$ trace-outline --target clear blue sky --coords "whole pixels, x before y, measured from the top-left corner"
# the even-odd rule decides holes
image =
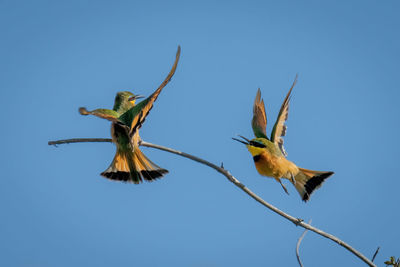
[[[172,65],[178,43],[182,46],[181,60],[173,79],[160,96],[141,130],[143,140],[188,152],[224,166],[243,183],[266,200],[294,216],[313,220],[312,224],[343,239],[369,257],[381,246],[376,262],[381,265],[392,255],[399,256],[399,122],[400,5],[398,1],[234,1],[37,1],[4,1],[0,2],[0,100],[3,107],[0,194],[0,266],[296,266],[295,245],[303,230],[261,206],[213,170],[183,158],[149,148],[142,149],[153,161],[171,172],[158,182],[136,185],[113,182],[99,176],[112,160],[115,150],[112,144],[100,143],[63,145],[56,148],[47,145],[48,140],[78,137],[110,137],[109,122],[97,118],[79,116],[78,107],[111,109],[116,91],[127,90],[147,96],[162,82]],[[285,146],[290,160],[305,168],[336,171],[306,204],[301,201],[293,186],[287,183],[290,195],[285,194],[278,183],[257,173],[250,155],[245,148],[230,138],[237,134],[252,137],[250,123],[256,88],[261,87],[269,118],[268,132],[297,72],[300,78],[293,92]],[[300,251],[305,266],[365,266],[362,262],[340,246],[313,233],[307,233]]]

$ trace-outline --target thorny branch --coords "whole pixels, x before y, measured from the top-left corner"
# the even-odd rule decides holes
[[[325,232],[304,222],[302,219],[294,217],[284,212],[272,205],[265,201],[239,181],[231,174],[227,170],[205,160],[187,153],[176,150],[147,142],[141,141],[140,145],[143,146],[158,149],[184,157],[188,158],[192,160],[208,166],[214,169],[226,177],[230,181],[259,203],[274,212],[295,224],[296,226],[300,226],[316,233],[335,242],[349,251],[366,263],[367,265],[377,267],[374,263],[358,251],[345,242],[335,236]],[[70,139],[54,141],[49,141],[48,144],[53,145],[73,143],[84,142],[111,142],[111,139],[97,138],[76,138],[74,139]]]

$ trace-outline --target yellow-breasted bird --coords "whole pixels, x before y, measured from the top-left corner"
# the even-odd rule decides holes
[[[168,83],[174,74],[177,67],[180,55],[180,46],[178,46],[175,62],[171,70],[163,82],[154,93],[144,100],[136,105],[134,101],[143,97],[127,91],[118,92],[115,99],[113,110],[105,109],[98,109],[90,111],[82,107],[78,109],[81,115],[93,115],[108,120],[112,122],[111,129],[112,140],[116,145],[116,154],[111,164],[101,175],[109,179],[130,182],[137,184],[144,180],[149,181],[160,178],[169,171],[165,169],[161,168],[146,157],[139,149],[139,140],[140,142],[139,130],[161,91]]]
[[[282,178],[289,179],[293,184],[299,193],[303,201],[308,201],[310,196],[315,189],[319,188],[326,178],[330,177],[335,172],[316,171],[300,168],[290,161],[286,159],[287,154],[284,149],[283,144],[283,137],[286,132],[286,127],[285,123],[288,117],[289,104],[291,92],[297,81],[297,75],[281,107],[275,124],[272,131],[270,140],[266,134],[267,117],[266,116],[264,102],[261,98],[261,94],[260,89],[258,89],[253,108],[252,128],[256,138],[251,140],[244,137],[240,136],[243,140],[232,138],[235,140],[245,144],[252,156],[257,170],[261,175],[275,178],[276,181],[280,183],[285,192],[289,193],[281,181]]]

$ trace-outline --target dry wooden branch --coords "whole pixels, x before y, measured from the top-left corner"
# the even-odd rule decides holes
[[[371,260],[373,263],[380,249],[379,245]]]
[[[272,205],[265,201],[260,197],[253,192],[243,184],[239,181],[231,174],[225,169],[216,165],[205,160],[187,153],[176,150],[158,145],[152,144],[147,142],[141,141],[140,145],[143,146],[158,149],[184,157],[208,166],[214,169],[226,177],[230,181],[259,203],[274,212],[295,224],[296,226],[300,226],[316,233],[335,242],[349,251],[366,263],[367,265],[377,267],[374,263],[361,253],[355,249],[345,242],[335,236],[325,232],[304,222],[302,219],[294,217],[284,212]],[[97,138],[84,138],[82,139],[78,138],[70,139],[54,141],[49,141],[48,144],[53,145],[73,143],[84,142],[111,142],[111,139]]]
[[[73,139],[69,139],[53,141],[49,141],[48,144],[48,145],[52,145],[56,146],[60,144],[76,143],[85,142],[112,142],[112,139],[106,138],[77,138]]]
[[[306,228],[298,240],[296,247],[296,255],[298,262],[300,266],[301,267],[303,267],[303,265],[300,259],[299,250],[300,245],[302,241],[302,240],[307,232],[309,230],[307,229]],[[309,224],[311,224],[311,220],[312,222],[311,218],[308,223]]]

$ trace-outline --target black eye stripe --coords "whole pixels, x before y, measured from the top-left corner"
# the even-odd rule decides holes
[[[263,148],[267,147],[263,144],[255,141],[250,141],[250,145],[256,147]]]

